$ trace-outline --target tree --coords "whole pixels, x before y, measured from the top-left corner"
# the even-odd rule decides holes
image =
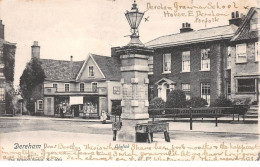
[[[168,94],[166,104],[165,103],[166,108],[182,108],[186,106],[186,99],[185,92],[179,89],[176,89],[172,91]]]
[[[37,58],[32,58],[30,62],[28,63],[27,63],[26,67],[23,72],[22,76],[20,78],[20,87],[22,95],[26,104],[29,102],[33,91],[36,86],[44,82],[44,81],[46,77],[43,69],[42,69],[40,60]]]

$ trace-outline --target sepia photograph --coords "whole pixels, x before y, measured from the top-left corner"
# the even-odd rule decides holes
[[[259,104],[260,92],[259,49],[260,13],[259,0],[123,0],[0,0],[0,158],[1,162],[50,161],[201,161],[260,161]]]

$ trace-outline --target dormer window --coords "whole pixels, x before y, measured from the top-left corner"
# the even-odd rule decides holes
[[[89,66],[89,77],[94,77],[94,66]]]

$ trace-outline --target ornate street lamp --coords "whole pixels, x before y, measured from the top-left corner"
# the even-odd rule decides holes
[[[140,40],[139,41],[139,36],[138,27],[143,17],[144,13],[145,12],[139,12],[138,8],[137,7],[136,1],[134,0],[134,2],[130,11],[126,11],[125,15],[131,28],[130,32],[133,33],[129,36],[131,37],[131,41],[129,42],[128,46],[144,46]]]

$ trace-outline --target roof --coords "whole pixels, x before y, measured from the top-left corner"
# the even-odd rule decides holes
[[[260,13],[260,9],[255,7],[252,7],[247,14],[243,20],[240,27],[238,29],[235,34],[231,40],[232,41],[237,41],[251,39],[258,38],[259,36],[259,35],[258,31],[250,31],[250,21],[252,17],[255,13],[256,11],[259,15]]]
[[[15,43],[11,43],[7,41],[3,40],[5,39],[0,38],[0,45],[6,44],[9,45],[15,45],[13,46],[17,45]]]
[[[119,81],[121,79],[120,66],[119,61],[112,57],[104,56],[93,54],[91,54],[91,55],[97,64],[98,66],[105,76],[106,79],[109,80],[115,80]]]
[[[65,81],[71,81],[75,80],[78,73],[84,62],[85,61],[73,61],[70,65],[71,61],[58,60],[48,59],[40,59],[40,60],[42,63],[42,67],[44,71],[46,76],[46,80]]]
[[[208,41],[212,41],[222,39],[231,38],[234,34],[236,31],[238,27],[235,25],[231,24],[231,25],[220,26],[211,28],[203,29],[187,32],[180,33],[163,36],[157,38],[145,44],[147,47],[154,48],[164,47],[169,46],[173,46],[189,44],[203,42]]]

